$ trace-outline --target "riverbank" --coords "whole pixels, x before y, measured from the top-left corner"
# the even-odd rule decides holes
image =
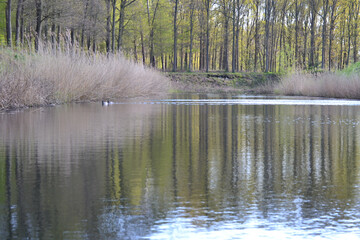
[[[228,92],[262,94],[271,94],[274,92],[274,88],[280,81],[280,75],[271,73],[235,73],[213,72],[208,73],[200,72],[194,72],[190,73],[186,72],[169,72],[164,75],[171,80],[172,89],[185,92],[203,92],[224,93]]]
[[[294,96],[305,96],[314,97],[335,98],[360,99],[360,63],[338,72],[311,73],[299,72],[285,75],[270,73],[233,73],[215,72],[205,73],[201,72],[189,73],[164,73],[171,81],[172,90],[187,92],[236,93],[251,94],[270,94]]]
[[[347,69],[343,72],[314,74],[298,73],[286,76],[272,73],[252,73],[196,72],[192,73],[182,72],[171,73],[173,72],[162,73],[158,71],[130,61],[119,55],[87,54],[79,50],[57,51],[50,50],[46,51],[42,50],[38,53],[19,51],[3,48],[0,52],[0,111],[19,108],[76,102],[111,100],[132,97],[140,97],[159,94],[166,94],[171,92],[222,93],[268,94],[326,97],[360,99],[360,65]]]
[[[5,110],[17,108],[40,106],[73,102],[98,101],[131,97],[146,96],[161,93],[168,92],[170,88],[169,80],[157,71],[148,68],[130,61],[119,55],[87,54],[77,49],[65,51],[49,50],[42,50],[37,53],[33,53],[24,51],[16,51],[6,48],[0,49],[0,110]]]

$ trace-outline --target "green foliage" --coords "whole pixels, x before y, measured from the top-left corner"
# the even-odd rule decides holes
[[[360,74],[360,62],[356,62],[358,63],[354,63],[350,65],[344,69],[340,71],[338,71],[342,74],[349,75],[347,76],[355,74]]]
[[[5,6],[6,8],[5,0],[3,3],[1,0],[0,5],[0,46],[4,46],[6,44],[5,31],[6,27],[5,14]]]

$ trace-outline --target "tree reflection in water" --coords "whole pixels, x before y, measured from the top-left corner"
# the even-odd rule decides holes
[[[33,110],[0,115],[0,217],[1,221],[0,234],[6,238],[92,238],[124,239],[149,238],[219,236],[223,238],[234,236],[251,236],[255,233],[270,236],[275,233],[287,236],[301,236],[318,235],[325,237],[335,234],[360,233],[358,226],[360,222],[359,210],[359,139],[358,130],[360,121],[357,106],[264,105],[208,104],[167,104],[123,103],[104,108],[95,104],[80,104]]]

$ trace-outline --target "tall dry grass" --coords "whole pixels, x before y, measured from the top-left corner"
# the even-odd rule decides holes
[[[286,95],[309,96],[325,97],[334,98],[343,98],[360,99],[360,74],[355,74],[347,75],[339,73],[323,73],[315,75],[314,74],[304,73],[297,72],[282,79],[281,83],[275,88],[275,92]]]
[[[78,101],[96,101],[129,97],[143,96],[160,93],[168,91],[169,85],[169,81],[159,73],[154,70],[127,60],[119,54],[115,55],[107,56],[103,54],[87,54],[81,51],[64,51],[42,50],[37,53],[32,53],[24,51],[15,51],[8,49],[0,49],[0,110],[30,106],[37,106],[49,104],[55,104]]]

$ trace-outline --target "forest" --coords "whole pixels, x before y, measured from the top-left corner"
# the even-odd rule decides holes
[[[329,71],[340,70],[350,64],[358,61],[359,25],[360,4],[358,0],[7,0],[0,3],[0,42],[2,46],[7,45],[16,48],[23,48],[36,51],[40,48],[61,48],[70,45],[87,52],[99,52],[111,54],[119,51],[128,58],[140,63],[166,71],[207,71],[244,72],[284,72],[294,69]]]

